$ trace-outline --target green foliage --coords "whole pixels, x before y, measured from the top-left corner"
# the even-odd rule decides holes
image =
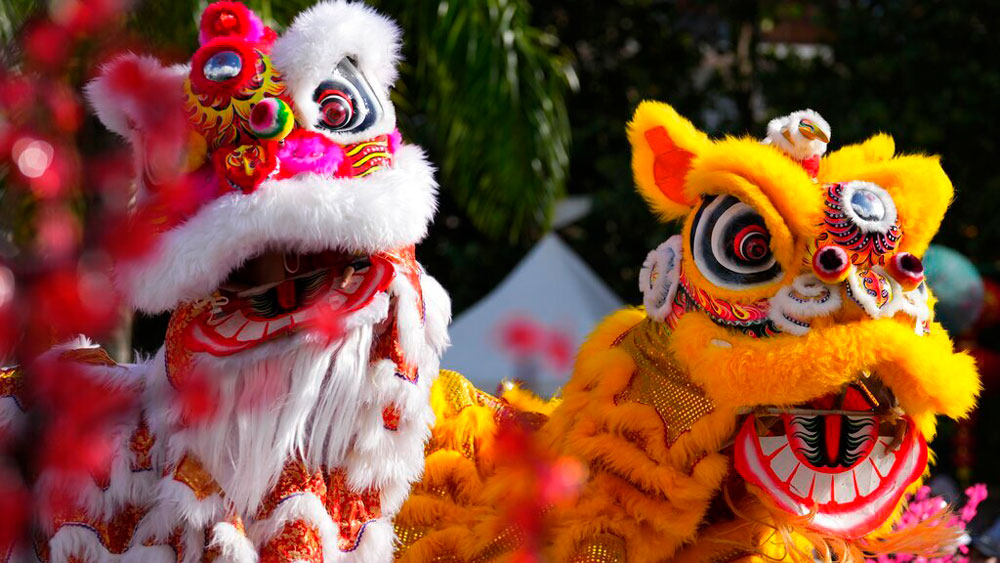
[[[476,2],[442,2],[438,0],[383,0],[379,7],[396,17],[407,34],[406,61],[397,100],[401,128],[412,140],[423,143],[440,169],[439,181],[477,228],[488,235],[513,240],[541,235],[557,198],[563,195],[569,148],[569,124],[564,101],[572,75],[565,58],[558,53],[556,38],[530,26],[528,2],[521,0],[488,0]]]

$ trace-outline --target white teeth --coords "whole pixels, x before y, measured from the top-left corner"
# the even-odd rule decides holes
[[[834,497],[837,503],[848,503],[854,500],[857,495],[856,489],[854,483],[853,472],[846,472],[833,475],[833,491]]]
[[[314,308],[308,308],[291,315],[291,319],[295,325],[300,325],[309,321],[314,317],[313,312]]]
[[[214,327],[226,320],[230,319],[233,314],[217,318],[213,315],[209,316],[206,322],[208,325]]]
[[[216,328],[216,332],[226,338],[232,338],[248,321],[240,311],[236,311],[221,324]]]
[[[266,326],[266,323],[250,321],[246,325],[239,333],[236,340],[243,342],[250,342],[258,340],[263,337]]]
[[[769,456],[780,448],[788,444],[787,436],[768,436],[766,437],[760,437],[759,439],[762,451],[765,456]]]
[[[772,459],[770,465],[776,476],[782,482],[787,482],[793,471],[799,463],[796,458],[791,448],[786,448]]]
[[[291,320],[290,316],[284,316],[277,319],[273,320],[268,323],[268,334],[272,334],[276,331],[290,324]]]
[[[813,487],[811,498],[817,503],[822,505],[823,504],[829,503],[832,498],[832,478],[831,474],[825,473],[817,473]]]
[[[881,480],[871,464],[863,461],[854,469],[855,478],[858,488],[859,493],[863,497],[867,496],[873,492],[880,484]]]
[[[790,490],[804,499],[808,498],[816,474],[817,473],[804,465],[800,463],[790,483]]]
[[[876,443],[873,448],[870,459],[878,471],[880,477],[885,478],[891,470],[895,462],[895,453],[886,451],[885,445],[890,442],[893,438],[882,436]]]

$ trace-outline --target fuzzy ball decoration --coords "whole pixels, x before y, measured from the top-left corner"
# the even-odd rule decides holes
[[[334,175],[338,168],[345,159],[343,148],[331,141],[323,135],[299,129],[295,131],[285,139],[278,153],[278,157],[281,163],[280,176],[285,177],[309,172],[323,176]]]

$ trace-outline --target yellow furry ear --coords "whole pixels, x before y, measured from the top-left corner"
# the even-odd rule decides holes
[[[637,188],[654,212],[664,220],[671,220],[687,214],[695,202],[684,194],[684,181],[694,159],[711,146],[712,141],[670,106],[659,102],[646,101],[641,103],[628,127],[628,135],[633,153],[632,165]]]

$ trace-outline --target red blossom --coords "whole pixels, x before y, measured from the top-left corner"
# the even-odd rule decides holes
[[[186,427],[195,426],[201,423],[212,419],[217,411],[219,396],[219,389],[214,379],[210,373],[202,369],[193,369],[179,377],[175,378],[176,391],[174,399],[174,405],[176,410],[180,415],[181,424]]]
[[[70,34],[67,29],[50,21],[40,21],[29,27],[24,38],[24,47],[27,58],[41,69],[54,70],[63,65],[66,61],[71,49],[72,43]]]
[[[344,324],[344,314],[336,310],[329,303],[320,303],[315,305],[316,311],[316,316],[311,327],[312,333],[318,336],[325,345],[336,341],[343,337],[346,331]]]
[[[77,269],[63,269],[54,271],[41,277],[32,287],[32,320],[36,328],[45,331],[33,333],[40,338],[46,331],[51,341],[60,341],[78,334],[100,335],[113,327],[117,319],[118,298],[111,285],[109,272],[94,268],[82,267]]]
[[[545,357],[555,370],[559,371],[568,370],[572,363],[575,348],[571,335],[564,331],[556,329],[548,332],[544,348]]]
[[[515,317],[503,322],[499,328],[500,345],[507,352],[517,358],[523,358],[535,354],[542,345],[544,338],[544,329],[533,320],[527,317]]]
[[[115,263],[139,259],[151,252],[159,235],[159,230],[155,215],[152,210],[145,208],[139,210],[133,214],[122,214],[108,217],[103,247],[111,256]]]

